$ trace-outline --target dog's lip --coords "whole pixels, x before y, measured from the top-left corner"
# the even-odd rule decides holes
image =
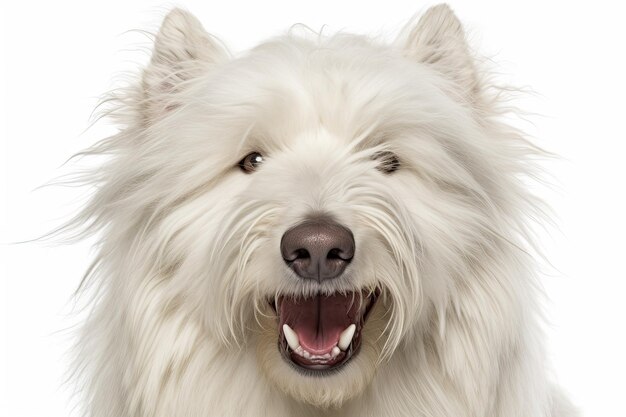
[[[362,339],[362,331],[366,321],[381,292],[378,287],[374,290],[362,290],[360,294],[363,294],[365,303],[354,323],[355,327],[352,339],[348,347],[342,350],[335,357],[322,359],[317,357],[307,358],[295,352],[289,345],[287,341],[283,330],[279,328],[278,348],[283,358],[295,369],[307,375],[322,375],[329,374],[338,370],[346,364],[359,353]],[[278,322],[280,323],[280,303],[281,297],[277,297],[269,303],[277,315]]]

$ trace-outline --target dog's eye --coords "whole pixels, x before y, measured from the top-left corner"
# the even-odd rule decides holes
[[[238,165],[244,172],[249,173],[253,172],[263,161],[263,157],[260,153],[256,152],[252,152],[242,159],[238,164]]]
[[[379,162],[377,169],[384,173],[389,174],[399,169],[400,167],[400,161],[396,154],[392,152],[388,151],[381,151],[383,152],[378,152],[373,155],[373,159]]]

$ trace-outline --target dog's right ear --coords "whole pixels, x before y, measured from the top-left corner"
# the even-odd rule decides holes
[[[227,60],[229,55],[223,46],[217,40],[207,33],[200,22],[190,13],[177,7],[166,16],[156,36],[155,43],[150,63],[143,73],[141,109],[146,122],[151,123],[180,106],[181,102],[180,97],[191,80],[210,69],[211,67]]]

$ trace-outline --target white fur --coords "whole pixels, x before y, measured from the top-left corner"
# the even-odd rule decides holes
[[[77,345],[76,372],[90,417],[331,416],[567,417],[574,414],[566,400],[547,382],[528,221],[541,216],[541,205],[523,185],[538,174],[531,161],[541,153],[512,128],[500,122],[499,98],[469,52],[461,25],[446,5],[429,9],[416,24],[411,22],[395,44],[387,45],[357,35],[286,35],[263,44],[244,55],[234,58],[186,12],[174,9],[166,18],[156,40],[154,54],[139,83],[116,97],[122,130],[84,153],[109,156],[105,165],[81,180],[97,187],[89,204],[71,224],[80,236],[99,234],[98,254],[81,287],[92,296],[92,308]],[[280,294],[300,294],[359,289],[381,287],[382,296],[365,326],[362,351],[338,373],[325,377],[306,376],[292,370],[277,353],[277,322],[267,300]],[[300,280],[288,273],[278,247],[283,232],[312,213],[328,213],[353,231],[357,247],[354,261],[340,278],[319,284]],[[394,174],[381,173],[373,156],[379,150],[393,151],[402,163]],[[256,172],[245,174],[235,164],[251,151],[261,152],[266,160]]]

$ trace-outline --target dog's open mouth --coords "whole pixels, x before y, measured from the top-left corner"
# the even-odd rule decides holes
[[[340,293],[297,298],[284,296],[279,297],[275,308],[278,315],[279,333],[278,347],[284,357],[292,363],[307,370],[322,372],[337,368],[348,362],[359,350],[361,344],[362,330],[368,315],[375,303],[380,292],[380,290],[371,291]]]

